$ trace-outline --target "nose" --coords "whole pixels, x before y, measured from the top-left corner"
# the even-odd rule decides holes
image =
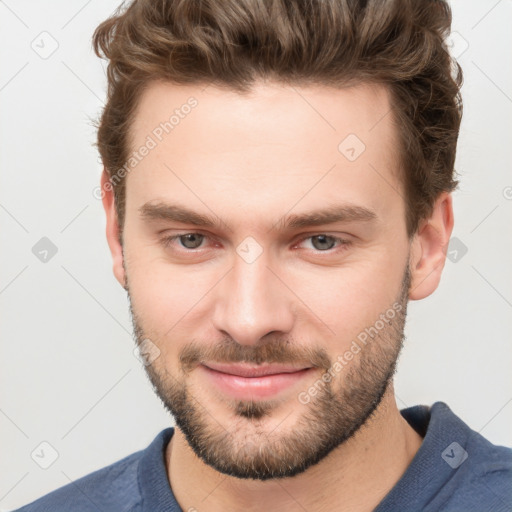
[[[233,268],[219,284],[216,288],[216,303],[213,318],[214,327],[242,345],[250,345],[255,344],[263,337],[271,333],[276,334],[290,333],[294,322],[292,295],[289,290],[278,276],[278,272],[269,268],[269,260],[264,253],[255,261],[248,263],[236,255]]]

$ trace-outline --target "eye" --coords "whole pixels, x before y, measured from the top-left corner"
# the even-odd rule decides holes
[[[307,241],[310,241],[310,247],[306,248],[312,248],[317,251],[324,252],[329,251],[337,246],[338,248],[342,250],[351,243],[350,241],[342,239],[338,237],[331,236],[326,234],[318,234],[302,239],[301,244]]]
[[[327,253],[337,252],[342,251],[352,243],[348,240],[322,233],[306,237],[301,239],[296,246],[302,245],[304,249]],[[196,232],[191,232],[187,233],[181,233],[163,238],[161,242],[165,248],[173,249],[178,251],[191,252],[198,249],[205,248],[203,243],[209,239],[209,236]]]
[[[200,233],[186,233],[182,234],[179,234],[169,237],[164,238],[163,241],[165,247],[169,247],[173,242],[178,241],[182,248],[193,250],[200,248],[202,243],[206,237],[206,236]]]

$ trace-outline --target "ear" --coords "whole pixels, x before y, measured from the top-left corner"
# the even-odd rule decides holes
[[[120,242],[120,231],[117,214],[115,208],[115,201],[113,188],[106,170],[104,168],[101,178],[102,203],[106,214],[106,234],[108,243],[113,260],[113,272],[116,278],[122,287],[126,289],[126,282],[125,273],[123,265],[123,255],[122,246]]]
[[[409,300],[420,300],[432,294],[438,287],[446,259],[446,254],[454,223],[452,197],[450,193],[443,192],[435,202],[432,213],[429,219],[425,219],[421,222],[417,232],[413,238],[411,249],[410,269],[411,273],[411,283],[409,294]]]

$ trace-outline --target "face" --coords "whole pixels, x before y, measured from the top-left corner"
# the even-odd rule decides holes
[[[294,88],[272,83],[260,83],[246,96],[211,86],[154,84],[143,94],[132,129],[133,149],[152,146],[127,175],[125,224],[123,230],[123,264],[116,272],[128,289],[136,337],[159,355],[145,368],[157,392],[198,457],[218,471],[241,478],[266,479],[296,475],[316,463],[356,433],[376,409],[388,387],[402,343],[410,281],[409,267],[410,243],[406,234],[403,190],[399,176],[396,138],[386,89],[362,85],[338,90],[322,87]],[[272,367],[282,369],[267,377],[241,376],[239,372]],[[176,113],[171,129],[163,123]],[[225,375],[235,368],[239,376]]]

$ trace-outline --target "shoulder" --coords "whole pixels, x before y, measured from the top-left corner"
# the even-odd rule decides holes
[[[449,430],[454,436],[454,440],[445,447],[441,454],[441,458],[451,468],[442,493],[444,497],[446,510],[454,510],[463,509],[467,511],[481,510],[510,511],[512,500],[512,448],[493,444],[480,433],[473,430],[449,410],[445,404],[436,403],[435,406],[447,408],[443,412],[451,417],[447,422],[450,426]],[[458,436],[459,431],[465,431],[465,436]]]
[[[145,450],[140,450],[112,464],[87,475],[56,490],[17,510],[16,512],[58,512],[63,511],[85,512],[102,510],[131,511],[136,510],[140,503],[140,494],[137,473],[139,461]]]
[[[490,506],[490,510],[499,511],[504,510],[509,511],[512,503],[512,448],[493,444],[477,432],[471,431],[464,449],[467,455],[465,460],[458,469],[458,480],[464,482],[462,494],[470,510],[477,509],[480,504]]]
[[[420,405],[401,410],[402,415],[415,430],[423,437],[423,442],[404,475],[382,502],[379,512],[402,510],[429,512],[482,512],[486,511],[501,512],[509,512],[512,501],[512,448],[495,445],[488,440],[480,433],[473,430],[443,402],[436,402],[432,406]]]

